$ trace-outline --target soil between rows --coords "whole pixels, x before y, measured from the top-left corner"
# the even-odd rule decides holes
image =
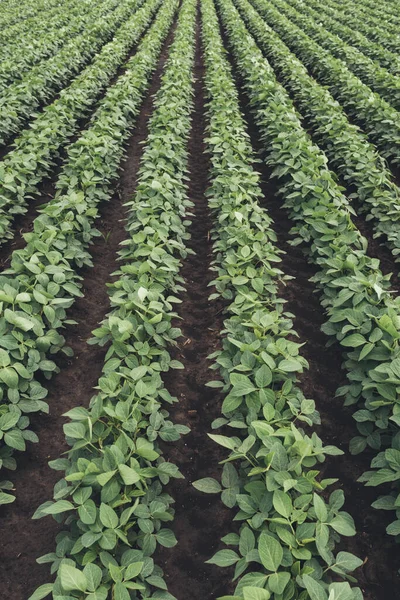
[[[163,445],[166,459],[178,465],[185,478],[172,481],[166,489],[175,500],[175,518],[171,524],[179,543],[172,549],[162,549],[158,554],[165,573],[169,591],[179,600],[185,600],[190,595],[191,600],[211,600],[230,593],[232,569],[222,569],[214,565],[203,564],[222,546],[219,540],[231,530],[233,514],[222,503],[219,495],[207,495],[199,492],[192,486],[192,482],[203,477],[212,477],[220,479],[222,468],[217,462],[226,458],[226,453],[206,435],[211,431],[211,421],[220,416],[221,396],[215,389],[204,387],[207,382],[218,377],[215,372],[209,370],[211,363],[206,357],[220,347],[220,332],[223,327],[222,303],[207,300],[212,289],[207,287],[214,275],[209,269],[212,258],[212,245],[210,235],[212,223],[205,194],[207,187],[209,164],[204,145],[205,128],[203,76],[204,67],[200,38],[200,17],[198,13],[196,34],[195,81],[195,104],[189,146],[189,198],[194,203],[192,221],[189,230],[191,237],[187,245],[196,253],[186,258],[180,272],[185,281],[186,291],[180,297],[182,304],[178,305],[179,318],[175,325],[181,328],[182,336],[178,341],[179,345],[173,355],[184,364],[184,369],[169,372],[164,379],[169,392],[180,400],[169,409],[172,420],[191,427],[191,432],[179,441]]]
[[[84,297],[78,299],[68,312],[69,318],[76,320],[78,325],[67,327],[65,334],[67,345],[73,348],[74,356],[70,359],[58,357],[57,362],[62,370],[46,385],[49,389],[48,400],[51,414],[32,415],[32,422],[39,437],[39,444],[29,444],[27,452],[17,456],[17,471],[8,475],[15,485],[17,498],[15,502],[0,509],[0,578],[2,594],[14,600],[24,600],[40,585],[50,580],[48,565],[38,565],[35,560],[43,554],[54,551],[55,537],[61,527],[51,518],[32,521],[31,516],[40,504],[52,498],[53,486],[60,479],[60,474],[50,469],[47,464],[67,449],[62,429],[66,419],[61,415],[75,406],[87,406],[93,394],[93,389],[100,375],[106,349],[87,345],[91,332],[105,316],[110,308],[106,285],[117,266],[117,251],[120,243],[126,236],[123,220],[127,217],[123,203],[129,200],[134,192],[139,164],[143,151],[142,142],[146,139],[148,122],[153,106],[153,97],[159,88],[161,75],[173,37],[174,25],[164,45],[159,62],[126,150],[126,157],[121,166],[121,175],[113,198],[101,207],[101,216],[95,225],[103,235],[96,240],[91,249],[94,267],[82,271]]]

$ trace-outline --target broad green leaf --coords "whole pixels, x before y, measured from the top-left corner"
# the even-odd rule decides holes
[[[59,572],[62,588],[63,586],[64,591],[74,591],[78,590],[83,592],[87,590],[87,581],[85,576],[83,572],[76,568],[70,565],[62,564],[60,567]]]
[[[273,504],[276,511],[282,516],[287,518],[290,516],[293,509],[292,504],[291,498],[288,494],[281,490],[276,490],[273,495]]]
[[[52,591],[54,586],[54,584],[50,583],[49,584],[45,584],[40,586],[29,598],[28,600],[42,600],[48,596]]]
[[[166,529],[162,529],[156,533],[155,536],[160,545],[164,547],[170,548],[176,546],[177,542],[175,535],[172,531],[173,530]]]
[[[266,590],[261,588],[247,586],[243,588],[243,599],[246,600],[269,600],[271,596],[270,597],[270,593]]]
[[[274,538],[266,533],[263,533],[260,535],[258,548],[260,556],[261,561],[265,568],[273,572],[277,571],[278,568],[281,563],[283,556],[283,550],[280,543]]]
[[[237,553],[232,550],[228,549],[224,549],[219,551],[211,558],[206,562],[209,564],[214,564],[220,567],[227,567],[232,565],[236,563],[240,558]]]
[[[220,493],[222,489],[220,483],[216,480],[212,478],[203,478],[192,483],[193,487],[202,492],[211,494]]]
[[[123,464],[118,465],[118,469],[122,478],[122,479],[126,485],[131,485],[139,481],[140,481],[140,476],[135,470],[128,466]]]
[[[74,509],[74,505],[70,502],[66,500],[59,500],[51,505],[44,509],[43,508],[43,513],[46,514],[51,515],[60,514]]]
[[[325,505],[324,501],[321,497],[314,493],[313,500],[314,507],[318,520],[322,522],[326,522],[327,516],[327,509]]]
[[[118,516],[114,509],[105,503],[101,503],[100,508],[100,520],[104,527],[111,529],[117,528],[119,521]]]
[[[304,584],[310,596],[310,600],[328,600],[327,594],[322,586],[314,579],[308,575],[304,575],[303,578]]]
[[[283,571],[277,573],[273,573],[270,577],[268,581],[269,590],[275,594],[282,594],[286,586],[291,578],[290,573]]]

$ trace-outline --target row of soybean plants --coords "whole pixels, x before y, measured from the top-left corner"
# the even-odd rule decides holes
[[[176,542],[173,532],[165,525],[173,519],[172,499],[163,489],[171,477],[181,477],[177,467],[163,458],[158,441],[175,441],[189,429],[168,420],[168,405],[177,401],[164,386],[161,374],[183,365],[171,359],[170,351],[181,331],[172,325],[176,295],[183,289],[179,272],[182,259],[186,256],[187,220],[186,213],[192,204],[187,197],[187,144],[191,123],[195,37],[196,0],[183,0],[174,37],[149,125],[149,133],[140,166],[137,189],[131,201],[127,202],[128,217],[125,227],[127,237],[119,254],[121,261],[116,280],[110,285],[111,311],[94,334],[94,343],[109,345],[97,391],[88,409],[79,407],[67,412],[70,422],[63,427],[71,449],[66,456],[50,463],[52,467],[65,473],[54,489],[54,500],[44,503],[35,514],[36,518],[51,514],[64,523],[63,531],[57,538],[57,550],[38,561],[52,563],[52,573],[58,574],[55,583],[42,585],[29,600],[39,600],[51,593],[53,597],[127,600],[134,598],[172,599],[159,568],[152,557],[158,544],[171,548]],[[177,2],[165,2],[171,18],[177,7]]]
[[[329,163],[336,171],[345,185],[349,186],[352,192],[351,197],[356,200],[357,211],[366,214],[368,219],[373,219],[374,235],[383,240],[396,258],[400,253],[400,190],[393,181],[391,172],[374,147],[356,126],[350,124],[340,105],[331,95],[327,89],[320,85],[309,75],[305,66],[288,48],[273,29],[262,18],[263,14],[270,15],[266,0],[253,0],[253,6],[248,0],[235,0],[235,3],[256,41],[278,75],[280,80],[290,93],[307,124],[308,128],[328,157]]]
[[[324,27],[329,26],[329,30],[336,34],[374,60],[378,61],[380,65],[392,73],[398,75],[400,72],[400,56],[384,47],[380,44],[370,39],[365,35],[354,28],[354,21],[358,20],[341,10],[337,6],[333,7],[329,4],[323,3],[319,0],[307,0],[307,5],[319,11],[324,16]]]
[[[2,12],[0,16],[0,27],[1,25],[0,40],[3,43],[8,41],[13,37],[22,34],[28,33],[31,26],[35,26],[41,20],[43,20],[43,16],[52,10],[58,5],[57,0],[40,0],[32,4],[31,0],[27,0],[24,2],[18,2],[14,1],[2,2]]]
[[[353,10],[349,11],[347,6],[342,3],[338,3],[328,0],[328,4],[337,8],[348,15],[351,22],[357,23],[355,29],[364,33],[367,37],[373,41],[378,42],[387,48],[394,50],[400,41],[400,37],[398,31],[399,19],[398,14],[389,13],[389,7],[388,3],[375,3],[373,10],[364,3],[358,2],[353,5]]]
[[[37,436],[29,427],[29,413],[49,410],[45,399],[47,391],[39,381],[44,376],[49,379],[57,369],[52,357],[61,350],[68,353],[64,338],[59,331],[68,321],[66,311],[81,294],[79,270],[83,265],[92,266],[89,248],[93,238],[99,234],[94,225],[100,203],[110,199],[114,193],[113,182],[118,176],[118,170],[124,151],[124,145],[129,136],[158,60],[175,12],[177,0],[164,3],[151,27],[127,65],[127,70],[107,92],[94,116],[90,125],[68,149],[68,156],[57,184],[57,193],[34,220],[32,232],[25,234],[26,245],[12,254],[10,268],[0,274],[0,468],[16,469],[15,451],[25,451],[27,441],[37,442]],[[15,496],[4,491],[0,496],[0,503],[12,502]],[[0,483],[2,490],[12,490],[12,484],[8,481]]]
[[[314,279],[320,291],[327,318],[323,331],[341,345],[348,384],[337,392],[345,398],[345,404],[354,406],[359,435],[351,441],[351,452],[358,453],[369,447],[377,453],[371,464],[372,470],[365,473],[361,478],[371,487],[392,481],[393,493],[374,502],[375,507],[398,511],[398,481],[400,477],[399,425],[400,419],[397,398],[397,390],[400,383],[400,353],[398,341],[400,337],[400,300],[391,296],[389,276],[384,276],[380,270],[378,260],[368,257],[366,241],[352,222],[348,202],[337,185],[334,176],[326,167],[327,160],[302,127],[297,114],[285,90],[277,81],[272,69],[246,28],[231,0],[217,0],[221,16],[238,69],[242,77],[263,142],[266,163],[273,169],[272,175],[278,179],[278,188],[293,221],[294,245],[305,242],[308,248],[308,258],[318,267]],[[394,536],[400,534],[400,520],[395,520],[386,530]]]
[[[88,64],[105,43],[111,39],[118,26],[122,24],[138,3],[134,0],[126,0],[122,4],[115,0],[105,0],[90,13],[91,17],[82,33],[72,39],[57,53],[52,57],[43,61],[24,74],[24,76],[7,87],[0,96],[0,144],[6,144],[12,136],[20,131],[41,105],[45,104]],[[86,19],[86,16],[81,16],[77,21]]]
[[[397,110],[400,106],[400,77],[391,73],[356,48],[345,42],[337,35],[330,32],[329,23],[320,24],[320,12],[306,5],[302,1],[294,0],[279,0],[279,7],[283,6],[289,17],[301,27],[305,32],[333,55],[344,62],[352,72],[356,75],[374,91],[379,94]]]
[[[213,423],[213,429],[223,428],[224,435],[212,434],[211,439],[230,451],[224,463],[221,481],[205,478],[194,483],[196,488],[207,493],[221,493],[222,502],[237,511],[234,518],[240,525],[238,533],[230,533],[221,540],[229,547],[218,552],[208,561],[222,567],[235,565],[236,588],[233,596],[224,596],[224,600],[313,599],[362,599],[362,592],[348,583],[356,580],[349,574],[363,562],[348,552],[334,552],[340,537],[355,534],[352,517],[343,511],[344,495],[340,489],[329,493],[329,486],[334,480],[320,479],[317,466],[329,454],[342,454],[337,448],[324,445],[312,428],[320,419],[313,400],[306,399],[295,382],[308,364],[300,354],[301,344],[292,341],[294,332],[290,315],[284,312],[284,302],[277,291],[286,278],[279,267],[280,258],[272,222],[267,213],[260,205],[261,193],[258,174],[251,168],[254,158],[239,108],[238,97],[222,43],[215,9],[211,0],[202,0],[202,14],[204,51],[206,68],[205,83],[208,102],[208,134],[206,141],[211,163],[211,183],[208,194],[215,225],[212,232],[214,256],[215,292],[211,297],[223,297],[227,305],[221,350],[210,355],[223,380],[210,382],[211,387],[221,387],[225,397],[222,406],[222,416]],[[251,47],[244,38],[250,63],[254,60]],[[244,33],[239,29],[237,35],[242,38]]]
[[[18,42],[3,46],[0,52],[0,93],[13,81],[21,78],[22,74],[27,71],[35,64],[55,54],[70,39],[79,34],[92,18],[91,13],[98,3],[84,2],[79,4],[76,0],[72,0],[48,12],[44,20],[39,21],[38,26],[30,28],[29,35],[21,37]]]
[[[14,141],[13,148],[0,163],[0,244],[14,236],[13,221],[15,214],[22,214],[26,212],[29,200],[40,193],[40,184],[51,171],[57,158],[67,143],[79,129],[81,120],[87,117],[101,92],[105,90],[133,47],[150,24],[160,4],[160,0],[149,0],[135,12],[133,8],[141,2],[132,3],[121,10],[126,19],[117,30],[112,40],[103,47],[94,59],[70,85],[62,91],[59,98],[45,108],[31,123],[30,127],[22,132],[20,136]]]
[[[327,87],[334,98],[339,102],[353,122],[361,127],[376,146],[380,154],[392,163],[398,163],[400,154],[400,125],[399,112],[355,76],[341,60],[335,58],[326,50],[309,37],[303,30],[283,14],[283,10],[278,9],[275,2],[269,4],[263,3],[263,17],[307,68],[312,76],[319,82]]]

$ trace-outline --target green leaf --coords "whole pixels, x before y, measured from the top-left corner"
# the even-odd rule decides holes
[[[209,437],[214,441],[220,445],[229,449],[233,450],[238,446],[237,442],[233,439],[225,436],[213,434],[208,434]]]
[[[250,379],[245,375],[240,374],[236,373],[231,373],[230,378],[233,387],[230,393],[230,395],[237,397],[244,396],[253,392],[257,390],[256,389]]]
[[[78,511],[79,517],[84,524],[90,525],[95,523],[96,519],[97,511],[96,506],[93,500],[89,499],[83,504],[79,506]]]
[[[265,568],[273,572],[277,571],[278,568],[281,563],[283,556],[283,550],[280,543],[274,538],[266,533],[261,533],[259,540],[259,544],[258,548],[260,556],[261,561]]]
[[[323,587],[314,579],[308,575],[303,575],[303,581],[311,600],[328,600],[328,597]]]
[[[220,483],[216,480],[212,478],[203,478],[192,483],[193,487],[202,492],[211,494],[220,493],[222,489]]]
[[[125,485],[131,485],[139,481],[140,481],[140,475],[133,469],[124,464],[120,464],[118,467],[121,476],[123,481],[124,481]]]
[[[293,507],[292,508],[292,503],[290,495],[281,490],[276,490],[273,495],[273,504],[276,511],[282,516],[287,518],[291,515]]]
[[[7,367],[10,363],[11,362],[9,354],[6,350],[2,349],[0,349],[0,367]]]
[[[15,496],[6,493],[2,491],[0,491],[0,505],[10,504],[11,503],[15,501]]]
[[[228,549],[224,549],[219,551],[211,558],[206,562],[209,564],[214,564],[220,567],[227,567],[232,565],[239,561],[240,557],[232,550]]]
[[[142,562],[136,562],[129,564],[125,572],[124,576],[124,580],[130,580],[138,576],[142,570],[144,563]]]
[[[283,594],[285,588],[291,578],[290,573],[283,571],[277,573],[273,573],[270,577],[268,581],[268,586],[271,592],[275,594]]]
[[[158,542],[164,547],[170,548],[174,547],[177,543],[177,541],[175,535],[172,531],[173,530],[165,529],[161,529],[160,531],[155,534],[155,536]]]
[[[100,520],[104,527],[111,529],[117,528],[119,521],[118,516],[114,509],[105,503],[101,503],[100,508]]]
[[[247,586],[243,588],[243,599],[246,600],[269,600],[271,596],[270,597],[270,593],[266,590],[261,588]]]
[[[83,572],[86,578],[87,582],[87,587],[88,591],[94,592],[100,585],[102,578],[102,571],[100,567],[92,563],[88,563],[84,568]]]
[[[114,600],[130,600],[131,598],[129,592],[123,583],[119,582],[115,584],[114,588],[114,592],[113,596]]]
[[[318,520],[322,522],[326,522],[327,518],[327,509],[325,505],[324,501],[321,497],[314,493],[313,500],[314,507]]]
[[[4,435],[4,440],[6,444],[10,447],[20,451],[25,451],[26,447],[25,441],[20,430],[17,429],[6,432]]]
[[[346,536],[354,536],[356,532],[355,529],[353,519],[349,515],[343,514],[337,516],[328,524],[340,534]]]
[[[363,560],[352,554],[348,552],[342,551],[336,555],[335,565],[341,569],[347,572],[352,572],[363,564]]]
[[[352,592],[353,590],[347,582],[336,582],[329,585],[329,600],[356,600],[356,594]],[[359,599],[362,600],[362,595],[358,596],[357,594],[357,598],[361,598]]]
[[[363,336],[357,333],[346,337],[340,342],[342,346],[355,348],[365,344],[367,341]]]
[[[6,385],[12,389],[14,389],[18,388],[18,382],[19,380],[17,372],[11,367],[5,367],[1,369],[0,370],[0,378]]]
[[[42,600],[48,596],[52,591],[54,586],[54,584],[50,583],[42,585],[27,599],[30,600]]]
[[[303,370],[303,365],[298,361],[294,359],[289,359],[285,360],[285,359],[279,363],[278,368],[283,371],[286,372],[302,372]]]
[[[66,500],[60,500],[56,502],[43,509],[43,514],[51,515],[60,514],[74,509],[74,505],[70,502]]]
[[[400,520],[397,520],[388,525],[387,529],[386,527],[386,532],[390,535],[399,535],[400,533]]]
[[[235,411],[243,402],[243,397],[241,396],[234,396],[230,394],[224,400],[222,405],[221,412],[224,414]]]
[[[70,565],[63,564],[60,566],[59,573],[62,587],[64,591],[71,591],[78,590],[84,592],[87,588],[87,581],[85,576],[83,572],[76,568]]]
[[[263,365],[256,371],[255,378],[256,385],[260,388],[264,388],[266,387],[271,383],[272,379],[272,374],[271,370],[267,365]]]

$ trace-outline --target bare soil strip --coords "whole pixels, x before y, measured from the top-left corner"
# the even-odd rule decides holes
[[[351,408],[343,407],[342,398],[335,398],[336,389],[347,381],[341,366],[342,354],[338,344],[326,348],[328,337],[319,329],[326,320],[317,294],[315,285],[309,281],[316,271],[315,267],[308,263],[300,247],[292,247],[289,242],[292,238],[290,231],[293,224],[284,208],[275,183],[270,177],[270,171],[263,161],[254,166],[262,175],[261,183],[265,199],[263,205],[273,219],[279,247],[287,253],[282,256],[281,268],[285,273],[294,277],[281,291],[282,297],[287,301],[286,309],[294,314],[294,328],[299,335],[299,341],[304,344],[301,354],[309,361],[310,369],[301,377],[300,385],[306,397],[313,398],[320,413],[322,424],[316,430],[325,443],[337,445],[345,452],[345,456],[329,458],[321,468],[325,477],[339,477],[338,485],[344,490],[346,498],[345,509],[349,511],[355,520],[357,535],[353,538],[344,538],[340,549],[350,551],[364,559],[365,563],[356,574],[366,600],[400,599],[399,577],[397,573],[400,562],[400,549],[385,532],[386,525],[390,522],[384,511],[377,511],[370,506],[376,498],[376,491],[357,482],[357,478],[368,468],[373,455],[366,452],[357,456],[351,456],[348,450],[349,440],[357,434]],[[248,101],[230,53],[228,55],[235,73],[242,111],[245,116],[253,147],[262,156],[262,147],[258,131],[248,105]],[[373,240],[371,255],[381,258],[385,256],[382,248]],[[362,231],[370,243],[371,236],[367,228]],[[384,268],[389,272],[388,259]],[[224,36],[225,46],[229,47]]]
[[[147,124],[153,108],[153,97],[159,88],[161,76],[175,29],[174,25],[164,45],[158,65],[126,151],[126,157],[121,166],[121,175],[114,197],[101,207],[101,217],[95,224],[102,234],[93,245],[91,251],[94,267],[82,270],[84,297],[78,299],[69,311],[69,318],[76,320],[78,325],[68,327],[65,334],[67,344],[74,349],[74,356],[70,359],[60,357],[57,361],[62,370],[47,385],[49,392],[50,415],[32,415],[32,421],[40,440],[38,444],[30,444],[28,450],[18,458],[18,469],[12,476],[17,491],[15,503],[3,507],[0,513],[0,565],[1,597],[24,600],[40,585],[49,580],[48,565],[36,565],[36,558],[54,550],[56,535],[59,527],[52,517],[33,522],[31,516],[40,504],[52,498],[52,488],[61,475],[48,467],[48,461],[56,458],[67,449],[62,428],[66,420],[62,414],[75,406],[88,405],[100,375],[106,349],[87,345],[91,332],[105,316],[109,309],[109,302],[106,285],[117,266],[116,258],[119,244],[126,236],[123,221],[126,215],[123,203],[129,200],[134,192],[139,164],[143,149],[142,141],[147,138]]]
[[[193,126],[189,143],[190,159],[189,197],[194,203],[192,223],[189,229],[191,236],[188,246],[197,253],[185,259],[181,272],[187,291],[181,295],[182,304],[177,307],[181,319],[175,324],[182,329],[183,337],[175,354],[184,366],[184,370],[172,371],[164,379],[170,393],[178,398],[179,403],[168,409],[172,420],[189,426],[192,431],[178,442],[164,445],[165,458],[177,464],[186,479],[173,480],[167,490],[175,498],[175,518],[171,525],[179,542],[175,548],[162,550],[159,554],[170,592],[180,600],[212,600],[231,591],[231,569],[221,569],[213,565],[204,564],[220,547],[220,538],[232,530],[232,514],[222,503],[219,495],[213,496],[201,494],[190,483],[204,477],[220,478],[221,468],[217,463],[226,456],[207,435],[211,430],[211,422],[220,415],[221,397],[215,389],[205,387],[206,382],[216,378],[215,372],[209,370],[210,362],[206,357],[219,347],[223,319],[221,303],[207,301],[212,289],[207,287],[214,275],[209,269],[212,256],[210,233],[212,223],[205,195],[208,177],[209,163],[204,151],[205,124],[203,78],[204,67],[200,39],[200,17],[198,14],[197,27],[197,43],[195,69],[195,108],[193,116]]]

